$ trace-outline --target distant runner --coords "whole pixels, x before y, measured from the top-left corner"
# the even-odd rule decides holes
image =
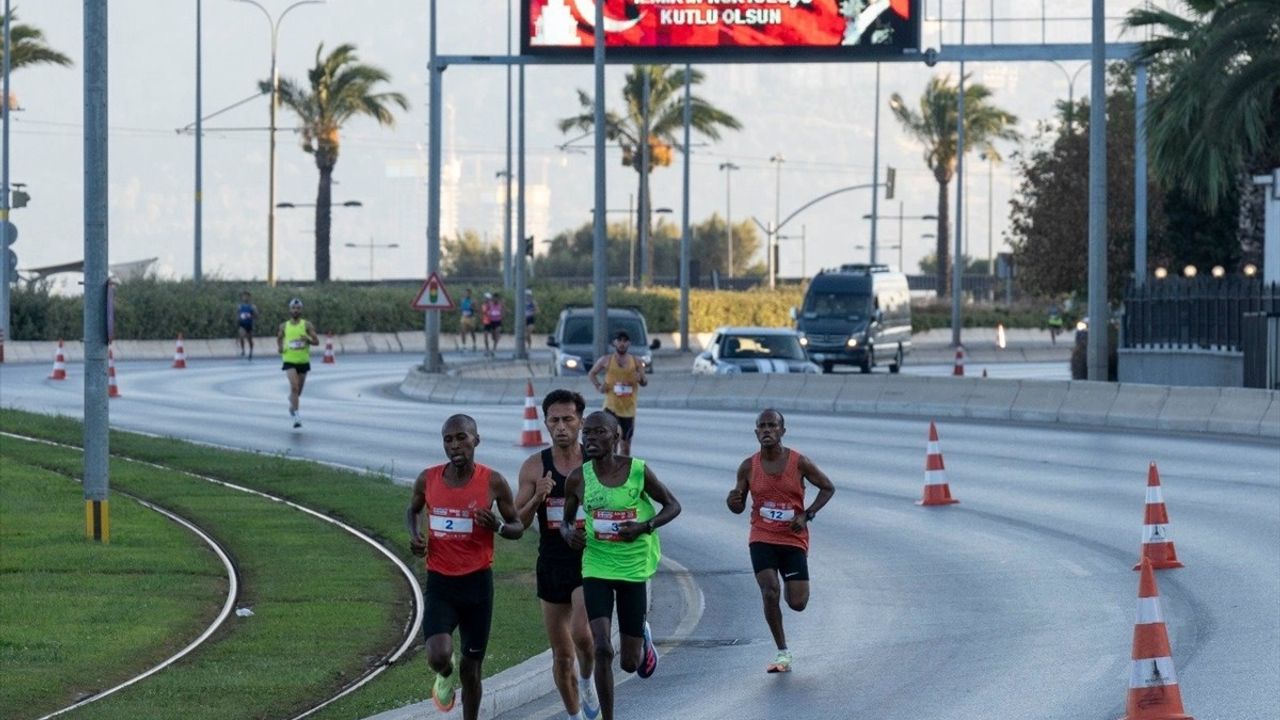
[[[455,704],[459,675],[461,679],[464,720],[477,720],[482,693],[481,673],[491,627],[494,592],[492,570],[495,534],[511,540],[519,540],[525,527],[519,522],[509,486],[501,474],[473,460],[480,439],[474,419],[466,415],[453,415],[445,421],[441,431],[447,464],[426,468],[415,481],[406,518],[412,553],[426,557],[427,576],[424,592],[425,615],[424,630],[429,665],[437,674],[432,691],[433,702],[441,712],[448,712]],[[460,666],[455,660],[452,633],[459,630],[462,655]],[[421,531],[421,515],[428,515],[428,532],[425,538]],[[490,509],[496,504],[502,520]]]
[[[302,425],[299,413],[299,402],[305,383],[307,374],[311,368],[309,360],[311,346],[320,344],[314,328],[310,322],[301,318],[303,305],[301,299],[295,298],[289,301],[290,319],[281,324],[277,333],[277,349],[282,357],[282,368],[286,373],[290,385],[289,406],[293,427],[299,429]]]
[[[682,508],[672,492],[662,484],[643,460],[616,455],[614,451],[620,433],[616,418],[605,412],[594,412],[584,420],[582,433],[586,463],[571,473],[566,481],[564,517],[575,517],[580,505],[585,511],[585,527],[580,529],[564,522],[560,530],[569,546],[584,550],[582,567],[584,600],[595,646],[595,681],[604,720],[612,720],[614,707],[612,620],[616,600],[621,645],[620,668],[627,673],[635,672],[642,678],[649,678],[657,668],[659,657],[647,618],[647,582],[656,570],[661,552],[656,530],[678,516]],[[655,513],[653,500],[663,507]]]
[[[460,315],[459,320],[459,334],[458,338],[460,350],[466,350],[466,336],[470,335],[472,352],[476,352],[476,320],[474,303],[471,289],[467,288],[459,304]]]
[[[560,533],[564,518],[566,476],[583,464],[583,454],[579,439],[585,402],[579,393],[557,388],[546,395],[542,403],[544,422],[552,440],[552,447],[530,456],[521,466],[516,501],[521,523],[530,528],[536,513],[539,527],[539,549],[536,578],[543,619],[552,652],[553,676],[569,720],[594,720],[599,714],[599,703],[593,681],[594,649],[583,598],[581,569],[583,553],[570,547]]]
[[[631,340],[627,331],[619,330],[613,338],[614,353],[610,353],[598,359],[588,374],[588,378],[597,390],[605,394],[604,410],[617,418],[620,432],[616,453],[629,457],[634,433],[637,410],[637,388],[648,385],[644,366],[638,357],[628,354]],[[602,372],[604,376],[603,381],[596,379]]]
[[[254,349],[254,339],[253,335],[258,314],[257,308],[251,301],[251,294],[245,290],[241,295],[241,300],[236,312],[236,320],[238,328],[238,337],[239,353],[241,357],[246,357],[246,340],[248,349],[248,359],[252,361]]]
[[[779,574],[782,578],[787,605],[796,612],[804,611],[809,599],[809,579],[807,563],[809,524],[834,494],[834,487],[828,477],[810,460],[797,451],[781,444],[786,431],[784,416],[776,410],[766,409],[758,415],[754,430],[761,450],[744,460],[738,468],[736,484],[727,497],[728,508],[735,514],[743,513],[748,492],[752,496],[749,547],[753,570],[762,595],[765,618],[777,647],[776,659],[765,667],[768,673],[790,672],[793,656],[787,646],[779,602],[780,597]],[[805,509],[804,502],[806,480],[819,489],[812,504]]]

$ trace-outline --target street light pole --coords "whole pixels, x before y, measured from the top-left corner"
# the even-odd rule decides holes
[[[781,172],[782,164],[785,160],[781,152],[779,152],[770,158],[770,162],[776,164],[775,205],[775,219],[769,229],[767,243],[767,268],[769,276],[769,288],[773,290],[776,286],[776,277],[777,271],[775,253],[776,235],[780,230],[780,200]]]
[[[236,0],[257,7],[267,18],[271,33],[270,43],[271,63],[271,81],[269,129],[268,248],[268,265],[267,280],[269,285],[276,286],[277,249],[275,239],[276,213],[276,134],[279,81],[277,58],[279,27],[286,15],[295,8],[311,4],[323,4],[325,0],[301,0],[289,6],[277,17],[273,17],[265,7],[255,0]]]
[[[1089,63],[1082,64],[1074,73],[1068,73],[1065,67],[1056,61],[1050,60],[1049,62],[1060,70],[1064,75],[1068,82],[1067,135],[1071,135],[1073,130],[1074,108],[1074,83],[1081,71],[1089,66]]]
[[[880,63],[876,63],[875,70],[874,119],[873,160],[873,179],[872,206],[871,213],[873,217],[871,228],[870,243],[870,264],[877,264],[878,217],[878,193],[876,189],[879,185],[879,149],[880,127],[880,96],[881,80]]]
[[[344,243],[344,246],[350,248],[363,248],[367,247],[369,250],[369,263],[370,281],[373,281],[375,277],[375,259],[374,250],[377,248],[383,248],[390,249],[399,247],[399,243],[376,243],[372,242],[366,243]]]
[[[196,77],[195,104],[195,163],[194,232],[194,247],[193,278],[196,283],[202,282],[202,120],[202,1],[196,0],[196,61],[195,73]]]
[[[724,162],[719,165],[719,169],[725,172],[726,188],[726,219],[727,241],[727,271],[729,279],[734,277],[733,247],[733,235],[731,205],[731,172],[740,169],[737,165],[731,162]]]

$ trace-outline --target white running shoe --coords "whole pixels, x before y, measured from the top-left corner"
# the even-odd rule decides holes
[[[790,672],[792,660],[792,656],[789,650],[780,650],[777,654],[774,662],[768,665],[766,669],[767,673],[783,673]]]
[[[302,424],[299,413],[291,410],[292,424],[292,428],[301,428]]]
[[[600,704],[597,696],[593,678],[579,678],[578,682],[581,708],[584,715],[588,720],[594,720],[600,715]]]

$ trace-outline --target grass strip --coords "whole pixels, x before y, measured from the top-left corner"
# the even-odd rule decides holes
[[[173,706],[190,717],[277,717],[285,714],[287,688],[272,682],[277,676],[321,665],[331,657],[352,667],[372,658],[370,644],[380,652],[392,646],[408,612],[403,583],[383,559],[371,559],[375,552],[360,542],[362,560],[321,560],[316,571],[311,535],[341,532],[290,510],[302,525],[267,539],[244,539],[236,525],[242,513],[200,503],[200,516],[178,502],[190,495],[204,496],[212,484],[175,483],[175,475],[138,489],[116,474],[128,464],[113,463],[112,485],[133,491],[199,521],[228,546],[239,563],[255,567],[253,588],[247,571],[245,594],[255,593],[255,613],[262,604],[256,593],[284,593],[282,602],[302,613],[307,595],[333,591],[339,603],[350,603],[349,598],[395,597],[394,611],[369,620],[373,623],[337,624],[324,642],[307,640],[313,628],[304,622],[252,639],[252,649],[266,654],[262,663],[252,662],[243,649],[212,659],[213,645],[181,666],[201,665],[191,676],[192,694],[182,687],[164,688],[149,681],[138,695],[152,696],[129,708],[137,716],[163,716],[146,704],[165,694],[182,693],[204,707]],[[189,443],[114,431],[109,442],[114,453],[232,482],[283,497],[345,521],[375,537],[422,574],[421,561],[409,553],[402,519],[410,490],[385,479],[278,456],[223,451]],[[495,563],[496,594],[493,636],[485,669],[488,676],[546,649],[533,578],[537,542],[531,533],[518,543],[500,542]],[[428,698],[431,677],[421,656],[420,642],[401,662],[358,691],[320,712],[318,718],[359,718]],[[83,437],[79,421],[2,409],[0,429],[78,445]],[[308,699],[322,698],[352,675],[346,669],[306,686]],[[247,689],[210,684],[205,675],[240,679]],[[276,511],[257,520],[266,524],[284,523],[278,504],[258,500]],[[219,696],[227,697],[231,707],[214,703]],[[80,473],[78,452],[70,472]],[[306,685],[299,674],[291,686]],[[101,717],[129,717],[126,712]]]
[[[83,489],[65,476],[15,460],[9,455],[10,441],[5,440],[5,455],[0,456],[0,598],[0,660],[6,680],[0,683],[0,718],[31,717],[66,706],[82,694],[117,683],[164,660],[202,632],[216,616],[226,596],[228,582],[223,564],[197,536],[161,515],[119,495],[111,507],[115,522],[126,531],[111,545],[98,547],[84,540]],[[120,657],[130,658],[129,667],[121,667]]]

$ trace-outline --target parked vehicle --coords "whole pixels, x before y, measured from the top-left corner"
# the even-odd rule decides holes
[[[910,294],[906,276],[883,265],[845,264],[836,269],[823,270],[811,280],[800,309],[792,308],[791,314],[810,359],[828,373],[837,365],[855,365],[868,374],[877,364],[887,364],[891,373],[899,372],[911,348],[911,323]]]
[[[693,374],[720,375],[735,375],[747,373],[820,373],[818,366],[810,362],[796,332],[788,328],[744,327],[723,327],[716,330],[708,348],[695,358],[692,369]]]
[[[551,374],[557,376],[586,374],[595,363],[593,330],[594,322],[594,308],[572,306],[561,310],[554,333],[547,340],[547,345],[553,349],[551,365]],[[661,344],[657,338],[649,340],[646,320],[641,312],[634,308],[608,308],[607,337],[611,338],[620,330],[626,331],[631,340],[630,353],[640,359],[647,371],[652,371],[652,351],[660,348]]]

